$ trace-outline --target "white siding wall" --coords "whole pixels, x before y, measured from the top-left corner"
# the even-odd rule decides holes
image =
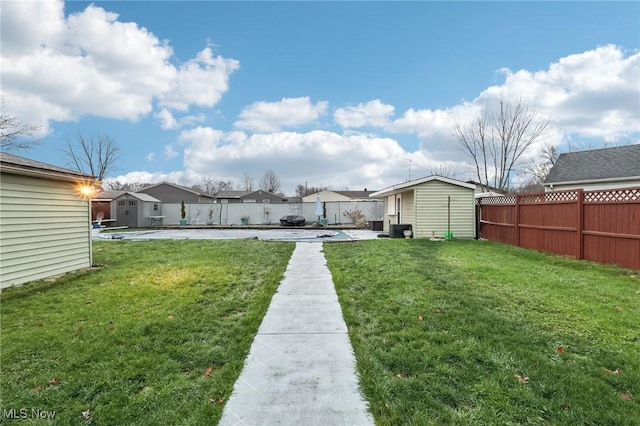
[[[78,195],[72,182],[65,182],[3,173],[0,180],[0,288],[48,277],[91,266],[91,242],[89,202]]]
[[[448,221],[448,196],[451,196],[450,223],[455,238],[475,238],[475,219],[474,190],[438,181],[431,181],[415,187],[416,201],[416,222],[414,226],[415,238],[444,237]]]
[[[186,204],[186,218],[189,224],[205,224],[208,219],[209,208],[213,209],[213,223],[224,225],[239,225],[243,216],[249,216],[249,224],[264,224],[268,222],[278,224],[281,217],[287,215],[302,215],[310,223],[318,221],[315,212],[315,202],[311,203],[225,203],[203,204]],[[347,202],[326,202],[327,219],[329,224],[348,224],[352,222],[343,213],[358,208],[365,216],[363,220],[382,220],[383,208],[383,201],[371,201]],[[164,225],[178,225],[180,217],[180,205],[163,203],[161,207]],[[269,216],[265,215],[265,209],[270,211]]]
[[[413,189],[411,190],[401,193],[401,203],[400,222],[403,224],[411,224],[414,230],[416,225],[415,193]]]

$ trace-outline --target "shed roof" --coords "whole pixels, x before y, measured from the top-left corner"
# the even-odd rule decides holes
[[[345,196],[346,196],[350,198],[368,198],[370,194],[372,194],[376,192],[377,191],[361,190],[363,191],[353,190],[349,190],[343,191],[335,190],[337,191],[332,191]]]
[[[475,191],[476,185],[449,178],[436,175],[429,176],[406,182],[391,186],[371,194],[370,197],[377,198],[388,196],[402,192],[408,188],[432,181],[438,181],[470,189]]]
[[[74,170],[63,168],[49,164],[29,159],[8,153],[2,152],[0,155],[0,165],[3,172],[9,172],[24,175],[47,177],[52,179],[78,181],[78,180],[95,182],[95,177]]]
[[[545,184],[577,182],[604,180],[623,180],[627,178],[640,178],[640,144],[584,151],[564,153],[560,155],[545,180]]]
[[[122,196],[129,195],[141,201],[146,202],[160,203],[161,201],[149,195],[144,193],[132,192],[123,192],[121,195],[113,199],[115,200],[122,197]]]

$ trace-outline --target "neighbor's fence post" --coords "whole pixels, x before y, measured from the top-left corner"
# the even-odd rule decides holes
[[[515,210],[514,219],[515,223],[514,234],[514,239],[515,239],[514,243],[517,247],[521,247],[520,240],[520,204],[521,198],[520,200],[521,195],[516,195],[515,198]]]
[[[578,220],[576,229],[578,241],[578,248],[577,259],[584,259],[584,237],[583,233],[584,229],[584,193],[583,189],[577,189],[577,200]]]

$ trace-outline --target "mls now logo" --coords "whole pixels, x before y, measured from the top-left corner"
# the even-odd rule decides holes
[[[28,419],[26,418],[37,419],[50,420],[55,418],[57,412],[48,410],[43,410],[36,408],[31,408],[31,410],[24,408],[18,409],[12,408],[10,409],[3,409],[3,418],[10,419]]]

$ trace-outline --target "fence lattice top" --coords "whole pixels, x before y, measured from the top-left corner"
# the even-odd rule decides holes
[[[640,187],[638,188],[626,188],[607,190],[583,191],[583,203],[602,203],[629,202],[640,201]],[[558,191],[530,194],[525,194],[518,197],[518,204],[538,204],[551,203],[574,202],[578,201],[579,191],[575,190]],[[508,205],[516,203],[516,196],[496,196],[484,197],[477,200],[478,204],[483,205]]]
[[[640,188],[629,188],[627,189],[605,190],[584,192],[584,203],[590,203],[615,202],[619,202],[640,201]]]
[[[484,205],[494,205],[511,204],[515,204],[515,196],[492,196],[488,197],[478,198],[478,203]]]

